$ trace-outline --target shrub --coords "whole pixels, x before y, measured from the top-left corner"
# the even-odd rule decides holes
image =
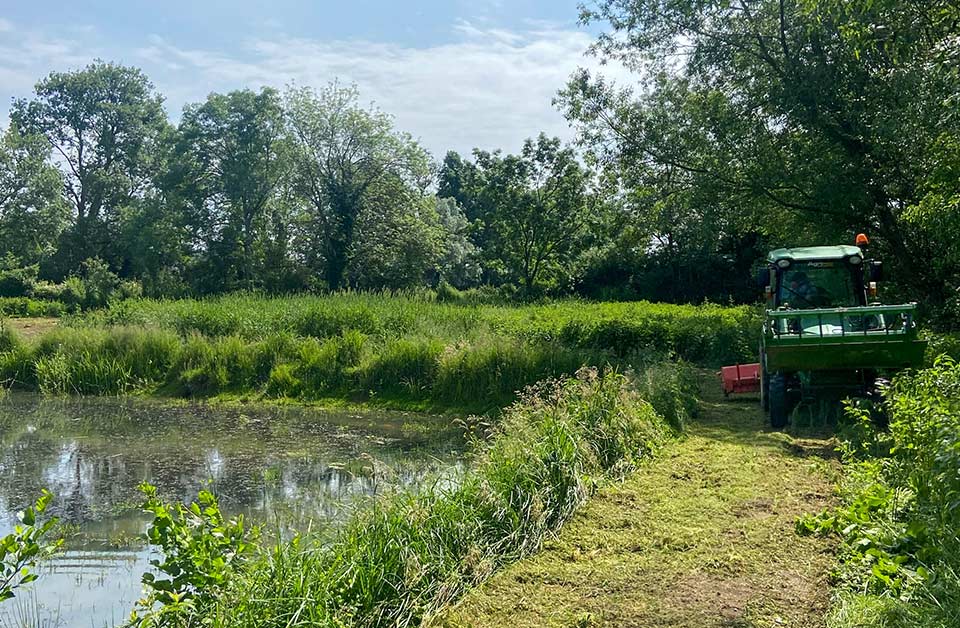
[[[21,317],[59,317],[66,313],[66,307],[62,304],[58,302],[54,302],[40,301],[25,297],[0,297],[0,316]]]
[[[38,273],[38,266],[35,265],[26,267],[0,270],[0,297],[25,297],[31,295]]]
[[[0,603],[15,597],[17,589],[37,579],[38,575],[34,570],[37,564],[58,551],[62,544],[62,539],[51,542],[47,539],[59,520],[54,517],[39,521],[38,516],[44,515],[52,497],[45,489],[36,502],[17,514],[18,523],[12,533],[0,538]]]
[[[870,430],[870,412],[865,408],[850,406],[847,419],[857,424],[856,439],[846,439],[844,451],[847,464],[842,507],[798,521],[798,531],[837,534],[841,540],[841,567],[843,589],[849,593],[839,598],[840,607],[834,610],[838,626],[864,625],[864,614],[869,613],[876,625],[921,626],[952,626],[960,615],[960,543],[955,532],[960,526],[957,496],[960,492],[960,366],[951,358],[943,355],[931,368],[899,374],[886,392],[884,405],[889,416],[889,431]]]
[[[83,279],[84,293],[83,306],[87,308],[97,308],[106,306],[114,294],[119,290],[121,283],[117,275],[113,273],[105,262],[98,258],[90,258],[83,263]]]
[[[189,506],[165,504],[157,495],[156,488],[148,484],[142,484],[140,488],[146,497],[142,509],[154,517],[146,534],[150,543],[161,551],[163,557],[149,561],[156,571],[143,574],[144,597],[139,600],[131,621],[138,626],[162,625],[172,617],[175,622],[177,615],[191,615],[195,609],[211,604],[217,593],[229,583],[237,568],[254,550],[253,542],[258,534],[257,528],[246,530],[242,515],[232,519],[226,519],[221,512],[216,497],[209,491],[200,491],[197,500]]]
[[[75,312],[80,310],[87,301],[86,287],[83,281],[77,277],[69,277],[64,280],[60,294],[60,299],[66,306],[70,310]]]

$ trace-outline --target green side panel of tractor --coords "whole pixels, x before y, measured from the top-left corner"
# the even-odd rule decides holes
[[[922,364],[926,348],[926,342],[918,338],[914,318],[916,306],[913,304],[803,310],[767,311],[763,342],[768,372],[785,371],[854,370],[863,369],[882,371],[916,367]]]
[[[916,367],[922,364],[927,342],[918,340],[908,341],[880,341],[875,342],[852,342],[774,346],[768,345],[766,351],[767,368],[772,371],[800,371],[868,369],[882,371]]]

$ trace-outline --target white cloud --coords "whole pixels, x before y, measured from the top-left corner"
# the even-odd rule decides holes
[[[210,92],[266,85],[281,87],[290,82],[318,87],[334,79],[358,84],[362,96],[396,117],[397,126],[413,134],[439,159],[448,148],[466,153],[474,147],[516,151],[524,138],[543,131],[570,139],[571,135],[563,116],[552,107],[551,100],[577,66],[600,67],[596,60],[583,55],[593,38],[585,32],[538,23],[525,30],[503,30],[460,21],[452,28],[458,39],[452,43],[418,47],[358,40],[325,41],[278,36],[247,41],[230,51],[180,46],[154,35],[139,49],[99,55],[142,67],[165,95],[171,115],[177,118],[184,103],[200,100]],[[71,41],[39,39],[19,50],[30,59],[22,71],[31,70],[31,83],[50,70],[80,66],[95,55]],[[24,95],[22,81],[6,82],[5,75],[11,64],[0,61],[0,85]],[[623,71],[604,66],[603,73],[624,77]],[[8,38],[0,36],[0,58],[11,58],[3,52]],[[82,62],[75,61],[78,48],[87,54]]]

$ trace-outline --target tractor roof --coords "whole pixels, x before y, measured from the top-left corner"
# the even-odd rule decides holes
[[[863,255],[861,250],[858,246],[842,245],[836,245],[834,246],[823,246],[788,248],[777,249],[770,252],[768,256],[768,262],[775,263],[782,259],[788,259],[795,262],[800,261],[830,260],[841,259],[854,255]]]

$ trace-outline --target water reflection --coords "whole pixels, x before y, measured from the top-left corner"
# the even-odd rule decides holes
[[[140,591],[139,578],[150,558],[140,539],[148,521],[136,506],[141,498],[136,488],[143,480],[155,484],[164,498],[189,502],[203,486],[213,489],[227,513],[243,515],[277,533],[328,526],[342,520],[354,500],[398,487],[416,487],[456,473],[459,443],[447,420],[408,413],[314,411],[290,408],[213,408],[202,405],[173,406],[114,399],[47,399],[15,393],[0,401],[0,536],[9,532],[15,522],[15,513],[47,487],[57,497],[50,509],[70,530],[66,552],[46,564],[33,590],[18,600],[0,605],[0,626],[18,625],[24,612],[32,625],[90,626],[116,625],[124,620]]]

